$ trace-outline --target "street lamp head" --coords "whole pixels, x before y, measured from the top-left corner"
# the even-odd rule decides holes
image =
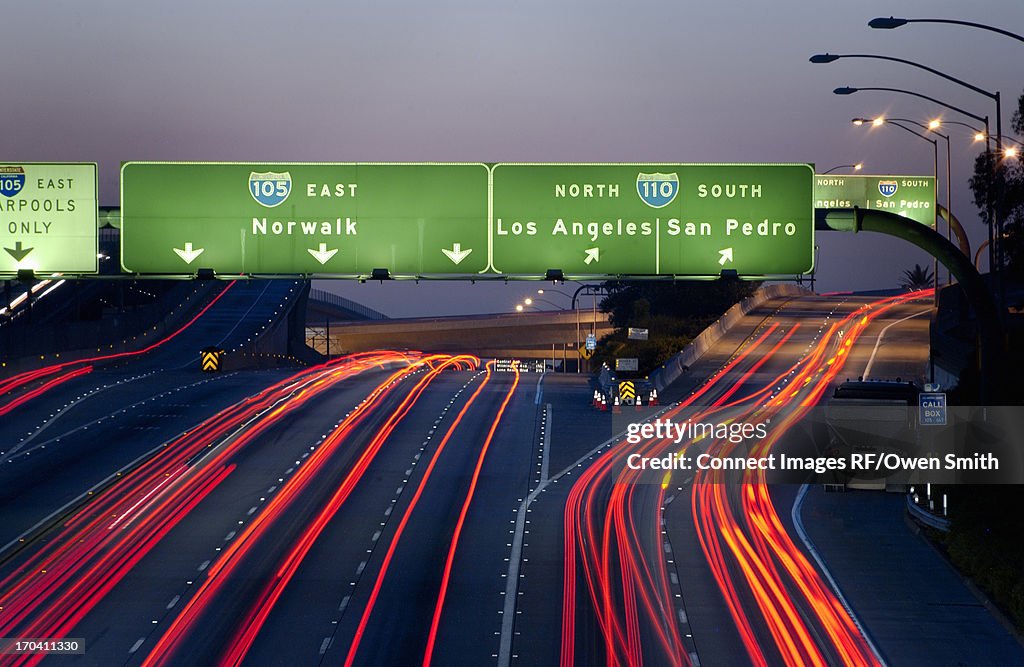
[[[524,309],[522,304],[517,304],[515,307],[516,312],[523,312]]]
[[[854,171],[860,171],[863,167],[863,163],[858,163],[854,165]]]
[[[876,127],[883,125],[885,123],[885,119],[883,116],[879,116],[872,120],[872,125]]]
[[[872,122],[868,119],[860,117],[854,118],[851,122],[856,126],[861,126],[867,123]]]
[[[527,297],[524,300],[525,305],[532,305],[533,301],[532,298]]]
[[[833,89],[834,94],[839,95],[849,95],[854,93],[858,91],[858,88],[848,87],[841,87]]]
[[[934,119],[928,122],[928,130],[936,130],[942,126],[941,120],[937,119]]]
[[[1017,148],[1012,146],[1004,149],[1003,153],[1006,158],[1013,159],[1017,157],[1019,153]]]
[[[537,292],[537,294],[543,294],[545,293],[544,289],[538,289]]]
[[[984,141],[986,137],[984,133],[978,132],[974,134],[974,141],[977,142]]]
[[[882,17],[871,19],[868,24],[870,28],[877,29],[894,29],[902,26],[908,23],[907,19],[891,17],[886,18]]]
[[[826,53],[824,54],[816,54],[810,57],[809,61],[812,63],[819,64],[831,63],[840,58],[840,56],[833,54]]]

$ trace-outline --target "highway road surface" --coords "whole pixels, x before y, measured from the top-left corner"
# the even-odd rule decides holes
[[[662,405],[616,415],[594,409],[586,376],[521,373],[472,356],[382,350],[340,357],[318,366],[204,375],[194,367],[195,350],[204,339],[224,344],[250,339],[286,298],[228,292],[186,332],[147,354],[70,365],[0,394],[0,408],[18,401],[3,417],[0,474],[0,637],[83,637],[83,656],[4,655],[0,665],[580,665],[885,664],[889,659],[853,606],[809,553],[789,513],[796,487],[774,483],[762,470],[634,472],[623,465],[629,455],[764,453],[789,447],[794,425],[844,378],[858,376],[920,378],[926,368],[928,300],[920,294],[889,298],[839,296],[770,301],[749,314],[662,395]],[[740,444],[716,437],[627,441],[618,432],[627,421],[654,416],[771,423],[771,437]],[[47,387],[48,382],[83,368],[90,370]]]

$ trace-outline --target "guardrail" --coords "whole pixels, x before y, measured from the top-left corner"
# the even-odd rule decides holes
[[[907,510],[911,517],[916,521],[927,526],[943,532],[949,532],[951,526],[949,519],[934,514],[915,503],[911,495],[907,493],[906,500]]]
[[[352,312],[368,320],[384,320],[390,318],[382,313],[359,303],[333,293],[318,289],[311,289],[309,295],[309,300],[319,302]]]

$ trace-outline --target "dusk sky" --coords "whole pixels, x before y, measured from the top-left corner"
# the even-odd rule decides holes
[[[984,31],[931,24],[909,25],[894,31],[870,30],[866,21],[884,15],[972,20],[1024,33],[1024,3],[1019,0],[860,2],[761,1],[691,2],[455,2],[297,2],[180,0],[164,3],[62,1],[9,3],[3,12],[3,156],[4,160],[99,162],[101,204],[118,205],[118,165],[126,160],[301,161],[814,162],[819,170],[863,160],[865,173],[932,174],[932,146],[893,127],[870,129],[851,126],[851,117],[877,115],[968,120],[913,98],[869,91],[842,98],[831,93],[836,86],[910,88],[983,115],[994,113],[990,100],[923,72],[897,64],[852,59],[814,66],[807,58],[816,52],[885,54],[918,61],[1004,95],[1004,131],[1024,85],[1024,44]],[[509,311],[521,296],[545,285],[390,284],[330,283],[329,288],[391,315]],[[819,233],[819,291],[894,287],[902,270],[926,258],[893,239]],[[977,246],[985,236],[966,184],[977,149],[964,129],[952,127],[953,207]]]

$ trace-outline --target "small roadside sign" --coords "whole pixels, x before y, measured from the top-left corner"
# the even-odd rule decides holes
[[[634,328],[630,327],[628,330],[628,339],[633,340],[648,340],[648,329],[644,328]]]
[[[593,350],[589,349],[584,345],[579,348],[579,353],[581,358],[585,360],[589,360],[593,355]]]
[[[946,425],[947,421],[947,412],[946,393],[920,393],[919,398],[920,411],[919,422],[922,425]]]
[[[615,368],[616,371],[638,371],[638,358],[617,358]]]
[[[222,369],[222,363],[224,351],[218,348],[206,348],[201,351],[201,368],[202,372],[220,372]]]
[[[618,392],[621,402],[625,405],[631,405],[635,404],[636,394],[635,382],[631,381],[621,381],[618,386]]]
[[[595,334],[592,333],[587,335],[586,339],[585,346],[587,350],[592,351],[596,350],[596,346],[597,342]]]

